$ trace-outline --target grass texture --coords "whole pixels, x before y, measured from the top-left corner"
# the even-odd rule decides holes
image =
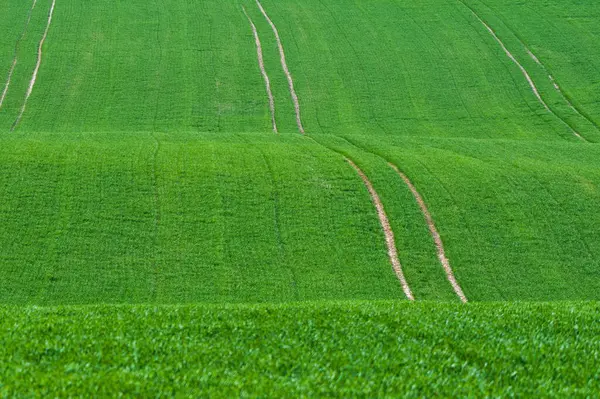
[[[228,397],[232,396],[309,397],[319,396],[387,397],[472,396],[477,397],[548,396],[593,397],[600,387],[598,363],[600,327],[597,321],[599,305],[588,303],[453,305],[436,303],[358,302],[354,303],[307,303],[299,305],[259,306],[113,306],[37,308],[0,307],[0,391],[1,395],[81,396],[193,396]]]
[[[0,288],[1,302],[44,304],[114,302],[238,302],[289,301],[315,299],[398,299],[402,293],[387,258],[384,239],[366,189],[341,156],[331,157],[329,151],[301,137],[251,136],[150,136],[141,134],[125,138],[118,135],[51,136],[4,137],[1,152],[3,184],[0,203],[3,277]]]
[[[108,0],[56,0],[51,25],[46,25],[53,0],[10,0],[0,3],[0,90],[4,89],[13,60],[17,60],[0,113],[0,396],[94,397],[98,396],[263,397],[506,397],[539,396],[592,397],[600,390],[598,304],[600,298],[600,124],[598,31],[600,8],[590,1],[440,0],[399,1],[395,0],[263,0],[263,4],[279,32],[299,102],[305,136],[299,135],[292,99],[274,33],[254,1]],[[406,279],[419,304],[407,304],[389,259],[385,236],[366,186],[347,160],[360,167],[378,194],[387,214]],[[420,193],[439,232],[456,279],[472,303],[461,307],[438,258],[435,242],[413,194],[389,163],[407,175]],[[274,134],[253,34],[243,6],[260,36],[265,69],[270,79],[279,134]],[[40,41],[47,28],[40,68],[36,75]]]

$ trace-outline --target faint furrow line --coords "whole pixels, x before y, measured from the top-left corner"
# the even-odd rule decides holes
[[[53,0],[49,13],[46,27],[43,35],[38,47],[38,51],[37,62],[30,81],[23,105],[17,118],[11,127],[11,131],[13,131],[19,123],[24,113],[26,108],[27,102],[33,90],[41,64],[42,58],[42,52],[43,46],[48,34],[49,29],[51,24],[56,1],[57,0]]]
[[[463,5],[469,9],[472,13],[490,33],[506,54],[519,68],[526,79],[538,101],[542,104],[547,111],[555,116],[568,126],[574,135],[584,141],[588,141],[582,136],[551,109],[541,96],[538,89],[533,80],[525,68],[514,56],[508,49],[492,28],[469,6],[461,0],[459,0]]]
[[[25,36],[30,22],[33,10],[36,6],[37,0],[34,0],[32,5],[28,13],[27,21],[23,30],[15,45],[14,54],[12,62],[3,91],[0,97],[0,110],[8,92],[12,77],[14,71],[18,61],[18,53],[19,47],[21,42]]]
[[[159,246],[159,238],[162,214],[161,213],[161,202],[158,179],[158,170],[157,166],[159,154],[161,150],[161,143],[153,131],[151,135],[154,142],[154,146],[151,158],[152,166],[150,179],[152,187],[152,201],[154,209],[153,221],[154,239],[154,256],[152,260],[152,271],[151,300],[154,301],[157,299],[158,289],[158,284],[160,272],[160,267],[158,261],[160,251]]]
[[[251,26],[251,27],[255,41],[256,48],[258,61],[260,70],[265,83],[266,90],[268,98],[270,112],[271,116],[272,128],[275,133],[279,132],[278,131],[275,116],[275,111],[274,98],[271,89],[270,81],[267,73],[265,68],[263,55],[262,48],[259,36],[255,25],[250,17],[247,12],[245,7],[242,6],[243,11],[247,18]]]
[[[438,257],[443,267],[447,277],[455,292],[462,302],[466,303],[467,299],[464,293],[455,277],[445,252],[442,240],[431,215],[423,199],[409,178],[399,170],[397,166],[391,163],[387,163],[401,178],[409,188],[418,204],[425,219],[436,247]]]
[[[403,273],[397,250],[396,248],[394,235],[384,208],[379,196],[368,178],[360,168],[352,161],[345,156],[345,159],[356,171],[362,179],[370,194],[372,200],[376,208],[380,223],[384,231],[387,249],[390,260],[395,273],[401,284],[403,290],[406,296],[409,300],[414,301],[414,297]]]
[[[304,134],[305,132],[302,124],[300,111],[300,107],[298,97],[295,91],[292,77],[287,65],[285,57],[284,49],[277,29],[275,25],[269,17],[259,0],[255,0],[261,12],[268,22],[272,29],[276,39],[279,51],[280,57],[280,61],[284,72],[288,81],[289,88],[291,96],[294,106],[296,117],[296,122],[300,133]]]
[[[243,134],[236,134],[240,139],[246,142],[260,153],[270,178],[272,189],[273,189],[271,198],[273,203],[273,213],[274,231],[280,258],[283,265],[286,255],[286,251],[284,241],[282,235],[280,212],[280,202],[279,189],[275,175],[275,173],[267,154],[261,147],[245,137]],[[292,282],[293,294],[295,300],[300,300],[300,296],[297,283],[298,279],[296,271],[292,263],[288,267]]]

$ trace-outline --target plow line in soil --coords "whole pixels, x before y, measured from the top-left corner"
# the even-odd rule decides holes
[[[463,303],[467,303],[467,299],[458,282],[455,277],[446,254],[441,237],[436,227],[432,217],[423,199],[409,178],[403,173],[393,164],[389,162],[389,166],[398,174],[408,187],[412,193],[425,219],[435,244],[438,258],[454,291]]]
[[[384,232],[388,255],[394,271],[398,279],[407,298],[412,301],[415,299],[403,273],[396,246],[394,235],[384,208],[379,196],[368,178],[364,173],[354,162],[347,158],[345,159],[355,170],[361,178],[367,189],[370,195],[377,212],[381,226]]]
[[[294,86],[293,80],[286,61],[284,49],[277,29],[275,25],[269,17],[259,0],[255,0],[261,12],[271,27],[275,36],[280,56],[280,61],[285,75],[287,79],[290,93],[293,103],[295,111],[296,117],[296,122],[300,133],[304,134],[304,130],[301,119],[300,108],[298,97],[295,91]]]
[[[271,116],[272,128],[275,133],[278,131],[276,123],[275,115],[275,111],[274,98],[271,89],[270,81],[267,73],[265,68],[263,55],[262,48],[259,36],[255,25],[250,17],[247,12],[244,6],[242,6],[243,11],[247,18],[251,27],[255,41],[259,66],[265,85],[268,98],[270,112]]]
[[[35,85],[41,64],[42,58],[43,53],[42,52],[44,43],[47,37],[52,20],[54,10],[56,2],[56,0],[53,0],[48,16],[47,24],[42,38],[39,43],[38,50],[37,61],[26,94],[24,101],[18,116],[11,128],[11,131],[13,131],[22,119],[24,113],[26,108],[27,102],[32,92]]]
[[[15,45],[14,54],[10,69],[7,78],[4,88],[0,97],[0,109],[1,109],[9,89],[13,73],[18,61],[18,51],[20,43],[25,36],[31,19],[32,13],[38,0],[34,0],[28,14],[25,26],[20,36]]]

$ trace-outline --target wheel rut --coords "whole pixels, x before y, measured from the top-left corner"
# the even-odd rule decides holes
[[[247,12],[245,7],[242,6],[243,11],[248,20],[252,30],[255,41],[255,44],[257,53],[257,57],[261,74],[263,78],[268,98],[269,107],[271,118],[272,128],[274,133],[278,132],[275,116],[275,109],[274,98],[272,92],[269,78],[265,68],[261,42],[255,25],[250,17]]]
[[[283,45],[276,26],[272,21],[266,12],[259,0],[256,0],[256,3],[263,15],[269,24],[275,36],[279,52],[281,65],[288,82],[290,94],[293,102],[296,118],[297,127],[301,134],[305,133],[301,118],[300,106],[298,97],[295,90],[293,79],[288,67],[285,56]]]
[[[463,291],[455,277],[447,256],[446,255],[443,243],[440,235],[436,227],[432,217],[422,197],[410,179],[403,173],[399,170],[397,166],[391,163],[387,164],[396,172],[409,188],[419,207],[425,219],[436,248],[438,258],[454,291],[464,304],[468,301]]]
[[[26,94],[23,104],[21,108],[18,116],[12,126],[10,131],[12,131],[17,127],[21,120],[26,109],[27,103],[35,85],[41,64],[43,52],[43,46],[47,37],[52,20],[56,2],[56,0],[53,0],[51,6],[48,16],[47,24],[42,38],[39,43],[38,50],[37,60]]]
[[[521,64],[498,36],[494,30],[481,18],[477,12],[462,0],[457,0],[462,4],[470,11],[477,20],[481,23],[503,50],[507,56],[521,71],[528,83],[532,91],[537,99],[545,109],[548,112],[552,114],[556,117],[571,130],[572,134],[582,141],[588,141],[569,124],[553,110],[549,106],[542,97],[534,81],[525,67]],[[529,52],[531,56],[533,54]]]
[[[345,158],[346,162],[350,164],[361,178],[369,193],[372,201],[376,209],[380,224],[384,232],[388,255],[394,271],[401,285],[405,295],[409,300],[414,301],[415,299],[402,270],[402,267],[400,262],[393,232],[382,202],[378,194],[370,181],[366,175],[353,161],[346,157]]]
[[[28,14],[25,26],[22,32],[15,45],[14,54],[13,58],[5,84],[4,88],[0,97],[0,110],[4,102],[9,89],[14,71],[18,62],[18,54],[21,41],[23,40],[27,32],[31,19],[33,11],[37,3],[37,0],[34,0]]]

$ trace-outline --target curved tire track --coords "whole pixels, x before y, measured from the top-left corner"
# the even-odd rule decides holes
[[[7,78],[4,88],[0,97],[0,110],[8,92],[14,70],[17,64],[18,60],[18,52],[20,44],[27,32],[29,24],[31,20],[32,13],[36,5],[37,0],[33,0],[32,5],[28,13],[27,20],[24,28],[22,32],[15,45],[13,60]]]
[[[593,120],[587,116],[577,107],[573,103],[567,96],[566,94],[557,82],[552,74],[548,69],[520,38],[519,40],[529,55],[548,75],[549,80],[551,81],[554,87],[558,92],[561,96],[565,102],[573,111],[586,120],[595,127],[600,130],[600,126]]]
[[[576,137],[583,141],[587,141],[584,137],[579,134],[574,128],[565,121],[555,112],[551,109],[541,96],[535,83],[523,65],[519,62],[505,45],[492,28],[469,6],[462,0],[459,0],[465,7],[469,9],[472,13],[488,31],[500,46],[508,57],[510,59],[517,65],[526,79],[531,89],[538,100],[548,112],[554,115],[568,127]]]
[[[247,18],[250,24],[253,34],[255,40],[255,44],[257,52],[257,56],[260,70],[264,80],[268,99],[272,125],[273,132],[278,133],[275,116],[275,111],[274,98],[271,89],[270,81],[267,73],[265,68],[264,61],[260,39],[255,25],[250,17],[247,12],[244,6],[242,6],[243,11]]]
[[[442,240],[431,215],[423,199],[409,178],[403,173],[392,163],[387,163],[401,178],[409,188],[413,195],[425,219],[435,244],[438,258],[454,291],[464,304],[468,301],[463,291],[455,277],[445,252]]]
[[[382,203],[377,193],[372,184],[362,170],[351,160],[345,157],[345,160],[354,168],[361,178],[368,190],[374,205],[375,205],[381,226],[384,231],[388,255],[394,271],[398,279],[407,298],[411,301],[415,299],[403,273],[395,244],[395,238]]]
[[[269,17],[259,0],[256,0],[256,4],[257,4],[261,12],[271,27],[275,36],[280,56],[280,60],[282,67],[287,79],[290,93],[294,106],[296,117],[296,122],[300,133],[304,134],[305,132],[302,124],[300,111],[300,107],[298,97],[295,91],[292,77],[286,62],[284,50],[278,31],[275,25]]]
[[[18,116],[11,128],[11,131],[13,131],[22,119],[24,113],[26,108],[27,102],[33,90],[41,64],[43,52],[42,51],[45,40],[46,40],[51,23],[56,2],[56,0],[53,0],[48,16],[47,24],[43,35],[38,47],[38,53],[36,65],[33,72],[26,94],[25,99]]]

